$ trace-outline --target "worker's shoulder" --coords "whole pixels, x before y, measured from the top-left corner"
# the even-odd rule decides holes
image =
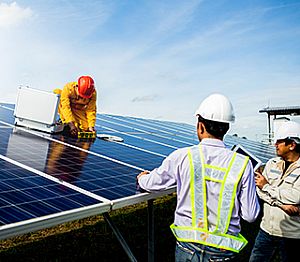
[[[66,83],[63,88],[62,91],[62,96],[75,96],[76,94],[75,87],[76,89],[77,83],[78,82],[68,82],[70,83]]]
[[[69,82],[65,84],[64,88],[75,88],[77,86],[77,82]]]
[[[170,155],[174,156],[175,155],[184,155],[188,154],[188,151],[193,147],[195,146],[189,146],[191,147],[187,147],[179,148],[173,151]]]
[[[277,156],[276,157],[270,158],[267,162],[268,165],[277,164],[283,161],[284,161],[281,157]]]

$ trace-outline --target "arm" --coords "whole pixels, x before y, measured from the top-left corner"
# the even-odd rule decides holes
[[[266,183],[267,185],[268,181],[266,178],[267,173],[271,172],[270,171],[270,163],[269,161],[266,165],[266,166],[263,171],[263,174],[261,171],[257,170],[255,173],[255,181],[257,188],[257,193],[260,199],[262,199],[262,200],[270,205],[274,205],[275,199],[272,199],[268,193],[263,191],[262,192],[262,188]]]
[[[67,83],[62,90],[60,98],[61,109],[64,120],[65,118],[66,123],[75,122],[75,119],[74,119],[70,104],[70,97],[69,99],[70,90],[72,83]]]
[[[95,131],[94,126],[95,128],[96,118],[96,113],[97,109],[96,108],[96,100],[97,96],[96,91],[95,91],[92,96],[89,102],[86,110],[86,114],[89,130],[90,131]]]
[[[163,190],[171,186],[176,184],[176,165],[175,163],[176,153],[173,153],[167,157],[163,162],[161,166],[157,168],[150,172],[148,171],[144,171],[140,173],[137,177],[140,187],[147,191],[158,191]]]
[[[257,190],[258,194],[261,199],[267,203],[271,205],[276,206],[283,210],[286,214],[291,216],[300,215],[299,209],[298,204],[299,206],[299,190],[300,186],[299,181],[299,177],[294,181],[293,186],[289,186],[288,188],[283,187],[279,187],[279,182],[280,177],[277,179],[272,178],[274,182],[275,180],[275,184],[269,183],[267,179],[267,174],[270,174],[270,163],[268,162],[266,170],[268,170],[262,174],[258,172],[256,178]],[[284,181],[281,182],[284,183]]]
[[[292,187],[288,188],[281,187],[268,184],[264,185],[262,189],[261,190],[269,195],[274,205],[286,204],[299,205],[300,203],[300,180],[298,179],[294,185]]]
[[[70,92],[70,88],[73,88],[73,83],[69,83],[65,85],[61,93],[60,99],[61,109],[63,117],[68,124],[70,128],[70,132],[72,136],[76,136],[78,132],[78,130],[74,123],[75,121],[71,108],[70,103],[70,97],[69,99]]]
[[[300,215],[300,211],[297,205],[280,205],[279,208],[281,208],[284,212],[290,216],[298,216]]]
[[[245,170],[240,182],[241,184],[240,195],[239,193],[240,201],[240,212],[241,216],[245,221],[249,222],[253,222],[258,217],[260,210],[260,206],[256,192],[256,189],[254,177],[253,168],[251,163],[248,163]]]
[[[265,173],[265,170],[262,175],[258,174],[256,181],[259,191],[260,196],[263,200],[271,205],[279,206],[284,204],[291,205],[300,205],[300,180],[299,169],[292,171],[294,175],[288,176],[281,180],[280,176],[273,178],[269,167]],[[294,176],[298,176],[295,178],[292,177]]]

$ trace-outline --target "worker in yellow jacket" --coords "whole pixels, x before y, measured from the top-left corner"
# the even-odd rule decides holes
[[[67,83],[62,89],[55,89],[53,92],[60,95],[60,102],[58,112],[63,123],[69,126],[71,135],[76,136],[79,131],[88,131],[92,132],[95,131],[96,113],[96,92],[94,84],[94,80],[89,76],[80,76],[77,82],[73,82]]]

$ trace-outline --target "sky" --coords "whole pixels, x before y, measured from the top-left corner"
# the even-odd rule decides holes
[[[97,109],[99,113],[104,113],[196,124],[194,113],[203,99],[213,93],[221,93],[232,101],[237,121],[232,125],[229,133],[255,140],[261,140],[267,132],[267,115],[258,111],[264,107],[291,106],[300,106],[300,1],[260,0],[184,0],[154,0],[142,1],[136,0],[76,1],[43,0],[45,1],[0,1],[0,102],[15,103],[18,86],[22,85],[51,92],[54,88],[62,88],[67,82],[76,81],[80,75],[91,75],[95,80],[97,91]],[[300,116],[290,118],[300,123]]]

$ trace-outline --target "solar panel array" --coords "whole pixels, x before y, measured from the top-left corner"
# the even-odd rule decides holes
[[[64,136],[58,134],[52,135],[14,126],[13,105],[1,103],[0,109],[0,239],[44,228],[68,221],[106,212],[118,208],[137,203],[175,191],[174,188],[158,194],[141,193],[136,190],[136,175],[143,170],[151,170],[160,165],[164,158],[173,151],[179,148],[193,145],[198,143],[195,127],[187,124],[106,114],[97,114],[96,128],[98,133],[103,133],[122,137],[125,142],[110,142],[99,139],[91,140],[82,140]],[[264,162],[275,155],[273,147],[268,145],[233,136],[226,135],[225,140],[226,146],[231,147],[235,144],[240,144]]]

